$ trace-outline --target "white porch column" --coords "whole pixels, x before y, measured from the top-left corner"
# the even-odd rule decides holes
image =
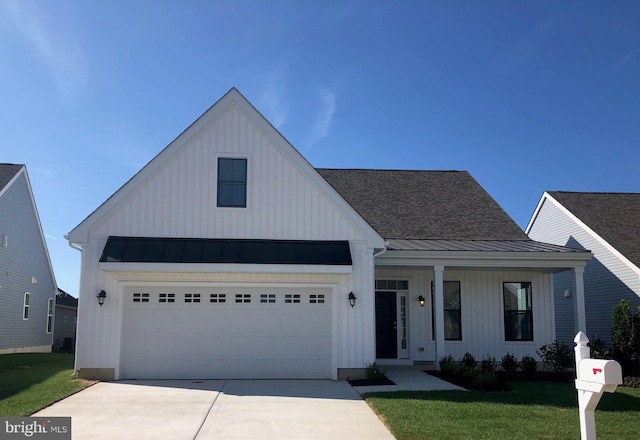
[[[435,364],[436,370],[440,370],[439,362],[441,358],[445,356],[444,314],[443,293],[443,279],[444,265],[434,265],[434,289],[433,293],[434,297],[434,314],[435,344]]]
[[[575,324],[576,328],[575,329],[576,333],[581,331],[587,335],[586,324],[586,312],[584,290],[584,267],[574,267],[573,271],[575,298],[575,318],[576,316]]]

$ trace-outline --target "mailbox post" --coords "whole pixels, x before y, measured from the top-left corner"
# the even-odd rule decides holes
[[[578,394],[581,434],[581,440],[595,440],[596,436],[594,411],[604,391],[613,393],[618,385],[622,383],[622,373],[620,364],[612,360],[590,359],[589,339],[581,330],[576,336],[574,340],[576,344],[575,350],[576,370],[577,377],[575,384]]]

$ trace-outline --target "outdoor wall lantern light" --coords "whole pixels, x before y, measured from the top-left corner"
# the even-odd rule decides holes
[[[350,292],[348,295],[348,299],[349,303],[352,308],[354,307],[356,301],[356,297],[353,292]]]
[[[107,295],[106,291],[104,290],[99,291],[96,296],[98,300],[98,304],[101,306],[102,306]]]
[[[423,307],[424,307],[425,303],[425,299],[421,294],[418,299],[419,301],[420,306]]]

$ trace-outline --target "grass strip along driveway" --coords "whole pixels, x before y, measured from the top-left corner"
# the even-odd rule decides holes
[[[576,389],[571,384],[544,382],[515,382],[508,384],[513,390],[504,392],[453,391],[369,393],[365,395],[366,400],[381,417],[398,440],[419,439],[580,439],[580,431]],[[640,439],[640,389],[618,387],[614,394],[605,393],[596,410],[596,427],[599,440]]]
[[[95,382],[72,378],[74,359],[73,355],[61,353],[30,353],[26,354],[8,354],[0,355],[0,416],[26,416],[89,386]]]

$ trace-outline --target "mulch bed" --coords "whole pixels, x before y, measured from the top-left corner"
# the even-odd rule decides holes
[[[368,379],[348,380],[348,383],[352,386],[368,386],[391,385],[395,385],[395,382],[391,381],[386,376],[378,379]]]

